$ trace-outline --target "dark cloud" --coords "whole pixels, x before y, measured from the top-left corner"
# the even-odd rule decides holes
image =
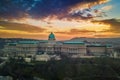
[[[92,19],[98,17],[106,17],[108,15],[104,12],[96,9],[86,8],[87,9],[77,10],[76,12],[76,10],[69,15],[73,18],[78,18],[81,19],[79,18],[84,19]]]
[[[75,11],[69,15],[71,15],[71,17],[84,19],[91,19],[95,17],[95,14],[94,16],[91,9],[84,9],[82,10]]]
[[[94,21],[92,22],[96,22],[102,24],[102,23],[110,25],[110,30],[107,31],[112,32],[119,33],[120,35],[120,19],[105,19],[107,20]]]
[[[101,0],[0,0],[0,17],[5,18],[20,18],[26,16],[26,14],[28,14],[32,17],[34,18],[38,18],[45,17],[51,15],[57,15],[64,14],[65,17],[67,15],[70,8],[80,3],[95,3],[95,2],[99,4],[99,2],[101,2]],[[88,17],[92,16],[90,15],[92,14],[87,14]],[[102,0],[102,1],[106,1],[107,0]]]
[[[5,18],[19,18],[24,17],[24,13],[25,14],[27,8],[31,5],[32,5],[33,1],[34,0],[0,0],[0,17]]]

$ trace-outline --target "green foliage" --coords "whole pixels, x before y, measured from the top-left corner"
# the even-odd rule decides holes
[[[26,80],[32,80],[33,76],[42,78],[46,80],[71,80],[69,79],[76,80],[119,80],[120,72],[120,59],[104,58],[92,58],[90,59],[67,59],[58,61],[54,61],[42,62],[44,61],[38,62],[26,63],[23,61],[19,62],[21,61],[12,60],[5,65],[1,70],[0,68],[0,73],[3,73],[0,75],[9,75],[17,79],[21,80],[21,78],[25,79]]]

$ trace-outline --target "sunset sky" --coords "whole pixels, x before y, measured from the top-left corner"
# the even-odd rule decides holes
[[[120,37],[120,0],[0,0],[0,38],[21,38],[40,39],[47,39],[50,32],[53,32],[58,40],[62,40],[69,39],[76,37],[86,37],[99,38],[103,38]]]

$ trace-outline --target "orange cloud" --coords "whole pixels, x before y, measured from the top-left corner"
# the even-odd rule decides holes
[[[31,38],[38,39],[46,39],[46,36],[49,35],[45,33],[46,29],[44,28],[34,26],[26,24],[16,23],[5,21],[0,21],[0,37],[3,38],[29,38],[33,39]]]
[[[25,24],[11,22],[5,21],[0,21],[0,26],[1,26],[0,30],[14,30],[10,32],[20,31],[23,32],[36,33],[43,32],[47,29],[39,27],[38,27],[31,25],[27,24],[23,23]]]
[[[0,30],[0,37],[3,38],[22,38],[35,39],[47,39],[47,35],[49,34],[43,33],[36,33],[36,34],[25,32],[20,31],[6,30]]]
[[[95,31],[82,29],[83,30],[77,29],[71,29],[70,31],[64,32],[65,31],[61,32],[55,32],[55,34],[65,36],[67,37],[68,36],[70,37],[68,39],[76,37],[94,37]]]
[[[0,27],[1,25],[0,32],[0,37],[7,37],[26,38],[43,39],[47,39],[48,36],[50,32],[55,32],[55,33],[57,40],[68,39],[70,39],[76,37],[114,37],[114,36],[118,37],[120,33],[118,32],[120,32],[119,28],[120,24],[119,20],[112,19],[112,20],[95,21],[86,20],[80,20],[70,19],[72,20],[63,19],[61,20],[55,18],[55,17],[50,20],[51,19],[47,18],[43,20],[36,20],[29,18],[24,18],[24,19],[11,22],[0,22]]]
[[[107,32],[119,33],[120,35],[120,19],[105,19],[107,20],[103,20],[93,21],[93,23],[97,23],[102,24],[110,25],[110,27],[107,31],[106,29]]]

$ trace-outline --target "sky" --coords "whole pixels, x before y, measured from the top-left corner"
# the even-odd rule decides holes
[[[0,38],[21,38],[40,39],[48,39],[48,36],[52,31],[55,35],[57,40],[64,40],[73,38],[78,37],[100,38],[113,38],[120,37],[120,10],[119,8],[120,4],[120,0],[0,0]]]

